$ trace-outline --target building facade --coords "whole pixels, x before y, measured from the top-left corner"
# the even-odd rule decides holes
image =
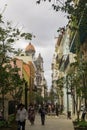
[[[47,92],[47,85],[46,80],[44,74],[43,62],[43,58],[42,58],[40,53],[37,58],[36,56],[35,58],[35,51],[36,53],[35,48],[30,42],[25,49],[25,51],[23,52],[18,56],[15,57],[24,61],[22,62],[24,62],[29,66],[30,70],[30,76],[29,85],[30,93],[32,93],[32,91],[38,91],[35,93],[37,93],[43,98],[44,98]],[[25,74],[24,76],[24,77],[26,81]],[[25,72],[28,73],[28,72],[29,71]],[[31,63],[33,64],[30,64]]]

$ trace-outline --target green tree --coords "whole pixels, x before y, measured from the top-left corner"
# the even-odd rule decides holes
[[[23,86],[24,84],[23,79],[21,79],[19,74],[20,68],[17,67],[16,63],[16,59],[13,59],[13,61],[14,67],[12,68],[10,68],[9,73],[10,77],[9,78],[9,90],[10,94],[14,100],[14,101],[19,102],[21,99],[23,90]]]
[[[38,91],[35,96],[36,104],[39,104],[37,105],[42,104],[43,104],[44,100],[40,93]]]
[[[13,44],[18,40],[21,38],[23,38],[27,40],[30,39],[31,41],[32,37],[32,34],[30,33],[24,33],[24,32],[19,30],[18,28],[14,27],[13,27],[11,23],[7,21],[6,23],[4,20],[2,14],[0,14],[0,97],[2,97],[2,101],[3,111],[4,114],[4,102],[6,95],[6,94],[11,93],[12,93],[12,96],[14,95],[14,100],[15,99],[16,99],[21,96],[21,94],[22,90],[20,86],[21,86],[22,82],[18,73],[18,68],[16,67],[15,66],[14,70],[10,64],[10,62],[12,59],[13,54],[14,56],[15,50],[13,47]],[[18,91],[15,91],[15,96],[14,93],[14,90],[16,90]],[[17,89],[16,88],[17,86]]]
[[[15,55],[18,56],[23,52],[23,50],[19,48],[15,51]]]
[[[65,0],[67,1],[61,0],[54,0],[56,1],[52,0],[36,0],[36,3],[39,4],[42,2],[48,2],[52,3],[52,6],[53,10],[57,11],[55,12],[61,11],[65,13],[66,13],[67,17],[69,21],[69,23],[68,23],[71,30],[74,31],[74,34],[77,29],[78,31],[80,36],[79,39],[80,37],[80,42],[82,43],[86,40],[87,36],[87,12],[86,14],[87,10],[87,1],[85,0],[78,0],[80,1],[72,0]],[[61,27],[62,30],[64,27]],[[60,29],[61,28],[57,29],[60,30]]]
[[[51,89],[49,95],[49,99],[51,103],[54,103],[56,93],[55,92],[51,87]]]
[[[61,78],[56,81],[57,83],[56,91],[56,95],[58,98],[58,105],[60,105],[61,113],[63,112],[63,100],[64,92],[63,94],[64,81],[64,77]]]
[[[76,57],[78,56],[75,57],[75,62],[70,64],[70,68],[71,68],[69,72],[67,73],[66,80],[68,88],[71,92],[72,99],[73,99],[74,112],[75,114],[75,109],[77,114],[77,118],[79,121],[79,117],[81,108],[81,104],[85,103],[84,104],[86,108],[87,106],[87,86],[86,88],[87,84],[87,70],[86,72],[87,68],[87,61],[81,58],[81,56]]]
[[[70,92],[72,98],[73,104],[73,113],[75,114],[76,112],[77,116],[77,117],[79,121],[79,117],[81,105],[82,96],[81,93],[81,84],[80,77],[76,71],[74,70],[70,71],[66,76],[65,82],[66,82],[67,91],[67,95],[68,97],[68,92]]]

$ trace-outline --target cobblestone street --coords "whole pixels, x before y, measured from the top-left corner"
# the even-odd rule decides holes
[[[28,120],[26,122],[26,130],[74,130],[72,122],[72,120],[65,119],[67,118],[65,117],[56,117],[52,116],[54,117],[50,116],[47,116],[46,119],[45,125],[43,126],[42,127],[40,117],[41,116],[37,115],[35,120],[35,124],[33,125],[32,126]]]

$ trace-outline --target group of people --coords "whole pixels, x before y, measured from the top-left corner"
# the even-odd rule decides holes
[[[58,116],[60,111],[60,107],[57,103],[55,104],[50,104],[50,103],[45,106],[47,113],[51,114],[49,113],[55,113],[56,115],[57,116]]]
[[[24,105],[22,103],[19,105],[18,106],[16,113],[16,118],[18,129],[19,130],[21,130],[22,127],[22,130],[25,130],[25,126],[26,120],[27,119],[30,121],[31,125],[34,125],[35,119],[35,114],[36,112],[33,104],[30,104],[28,108],[28,110],[26,110]],[[38,111],[41,117],[41,124],[44,125],[45,123],[45,118],[46,112],[44,106],[45,105],[41,105]]]

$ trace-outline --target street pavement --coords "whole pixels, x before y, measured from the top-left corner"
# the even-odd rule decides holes
[[[46,116],[46,118],[45,125],[41,125],[40,115],[36,115],[35,120],[35,124],[33,125],[32,126],[28,120],[26,122],[26,130],[74,130],[72,122],[72,120],[68,119],[64,116],[58,116],[60,117],[52,116]]]

